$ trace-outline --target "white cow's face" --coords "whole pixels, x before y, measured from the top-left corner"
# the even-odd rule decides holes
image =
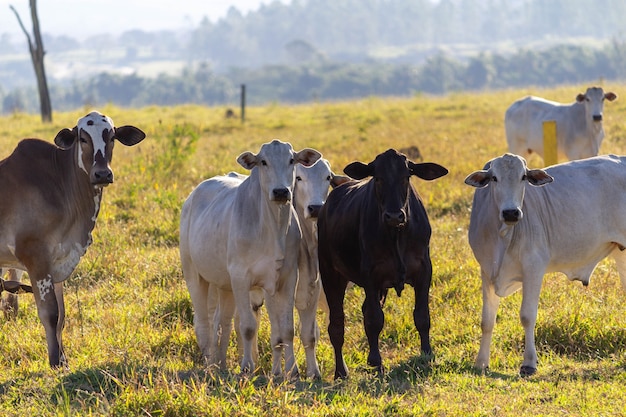
[[[517,155],[506,154],[490,161],[486,170],[475,171],[466,178],[465,183],[480,188],[490,186],[493,200],[497,207],[500,221],[508,225],[514,225],[523,218],[523,201],[526,187],[526,183],[536,186],[540,186],[552,182],[553,178],[544,171],[539,169],[528,170],[525,159]]]
[[[611,92],[604,93],[603,89],[600,87],[589,87],[584,94],[580,93],[576,98],[577,101],[584,104],[587,117],[594,122],[601,122],[603,119],[603,112],[604,100],[614,101],[618,96]]]
[[[237,160],[244,168],[249,169],[257,167],[261,189],[267,194],[269,200],[281,204],[287,204],[291,202],[293,193],[295,174],[295,165],[299,163],[308,166],[314,163],[321,157],[320,153],[311,149],[305,149],[299,152],[295,152],[290,144],[276,140],[274,140],[270,143],[263,144],[257,156],[250,152],[246,152],[239,156]]]
[[[319,212],[327,197],[333,175],[328,161],[324,159],[320,159],[316,163],[309,167],[299,164],[295,167],[296,173],[296,179],[294,191],[295,198],[294,201],[299,213],[303,213],[305,219],[309,219],[316,220]]]

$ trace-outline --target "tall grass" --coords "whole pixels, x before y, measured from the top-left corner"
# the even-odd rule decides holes
[[[0,322],[0,415],[291,416],[378,416],[389,415],[468,416],[569,415],[621,415],[626,409],[623,387],[625,382],[626,303],[612,262],[603,260],[586,289],[556,273],[546,276],[540,302],[537,335],[540,363],[537,375],[523,380],[516,376],[523,354],[523,332],[519,321],[520,293],[502,299],[492,347],[491,371],[483,375],[471,369],[480,337],[481,292],[478,267],[466,240],[473,189],[462,183],[467,174],[482,167],[485,161],[506,151],[503,129],[503,112],[513,100],[531,92],[568,103],[586,85],[547,90],[510,91],[430,97],[421,95],[408,99],[370,98],[356,101],[289,106],[277,104],[247,109],[247,123],[223,118],[224,109],[193,106],[153,107],[133,111],[110,106],[102,109],[119,125],[133,124],[147,132],[148,138],[136,147],[116,146],[113,164],[116,181],[106,189],[92,245],[65,286],[67,321],[63,335],[71,367],[68,372],[48,369],[44,334],[31,296],[23,295],[17,319]],[[332,379],[334,364],[332,349],[324,329],[318,352],[323,381],[282,381],[269,378],[271,363],[268,316],[263,313],[259,338],[261,359],[255,376],[239,378],[234,336],[228,359],[232,373],[214,375],[204,367],[192,327],[192,308],[182,275],[178,255],[178,222],[182,203],[194,186],[209,176],[243,170],[235,161],[240,152],[257,149],[275,137],[292,143],[296,149],[312,147],[322,152],[337,172],[354,159],[368,162],[385,149],[418,145],[424,160],[440,163],[450,170],[449,175],[433,182],[414,181],[427,206],[433,228],[432,249],[434,272],[431,295],[433,363],[425,362],[420,356],[418,336],[412,323],[413,290],[404,291],[400,299],[391,291],[386,304],[381,347],[386,374],[379,378],[367,368],[367,344],[361,316],[362,290],[355,287],[346,296],[346,340],[344,351],[351,378],[336,384]],[[36,115],[15,114],[0,118],[0,155],[8,155],[20,138],[37,136],[50,141],[61,127],[72,127],[85,110],[55,114],[53,126],[41,125]],[[626,100],[606,104],[604,153],[626,153]],[[304,369],[304,349],[296,336],[296,353],[299,366]],[[623,86],[609,86],[619,94]],[[533,168],[542,162],[531,158]]]

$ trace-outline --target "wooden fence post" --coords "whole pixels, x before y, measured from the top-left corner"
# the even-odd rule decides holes
[[[241,87],[241,122],[244,123],[245,121],[245,108],[246,94],[245,90],[246,90],[245,84],[242,84]]]

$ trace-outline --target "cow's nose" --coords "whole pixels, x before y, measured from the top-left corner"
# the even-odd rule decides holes
[[[92,183],[95,185],[109,184],[113,183],[113,172],[109,169],[103,169],[101,170],[97,170],[93,172],[93,176]]]
[[[593,120],[596,121],[602,121],[602,117],[603,118],[601,114],[597,115],[593,115]]]
[[[285,188],[276,188],[272,190],[273,198],[273,200],[279,202],[286,202],[290,200],[290,193],[289,189]]]
[[[383,219],[386,224],[391,227],[401,227],[405,225],[406,221],[406,217],[404,211],[400,211],[395,213],[385,212],[383,215]]]
[[[508,223],[516,223],[520,220],[521,216],[521,211],[518,209],[507,209],[502,211],[502,215],[505,222]]]
[[[307,207],[311,218],[317,218],[319,214],[320,208],[321,210],[322,205],[310,205]]]

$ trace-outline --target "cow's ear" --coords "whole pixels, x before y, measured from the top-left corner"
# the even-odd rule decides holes
[[[615,101],[613,100],[617,99],[617,95],[615,93],[611,92],[606,92],[604,98],[610,101]]]
[[[72,146],[77,138],[77,127],[74,127],[72,130],[65,128],[58,132],[54,140],[54,143],[61,148],[66,149]]]
[[[415,163],[408,160],[408,165],[410,169],[412,175],[415,175],[420,178],[426,180],[433,180],[441,177],[447,174],[448,170],[444,167],[438,164],[434,163]]]
[[[539,169],[532,169],[527,171],[526,175],[529,183],[534,186],[541,186],[553,182],[553,177],[548,174],[543,170]]]
[[[321,153],[313,149],[305,148],[295,154],[295,160],[299,163],[303,165],[308,167],[314,164],[322,157]]]
[[[237,161],[240,165],[248,170],[251,170],[256,166],[257,162],[257,156],[251,152],[248,151],[243,153],[237,158]]]
[[[373,170],[371,166],[358,161],[348,164],[344,169],[344,173],[350,177],[355,179],[360,180],[373,175]]]
[[[127,125],[128,126],[115,127],[115,138],[119,140],[123,144],[127,146],[131,146],[135,145],[140,142],[146,137],[145,133],[141,130],[133,126]]]
[[[347,176],[337,175],[331,172],[331,179],[330,184],[332,188],[335,188],[347,182],[352,180],[353,179]]]
[[[576,97],[576,101],[579,102],[583,102],[585,99],[585,94],[581,93],[579,93]]]
[[[488,185],[492,177],[491,173],[486,170],[480,170],[474,172],[468,176],[465,180],[465,184],[478,188],[482,188]]]

